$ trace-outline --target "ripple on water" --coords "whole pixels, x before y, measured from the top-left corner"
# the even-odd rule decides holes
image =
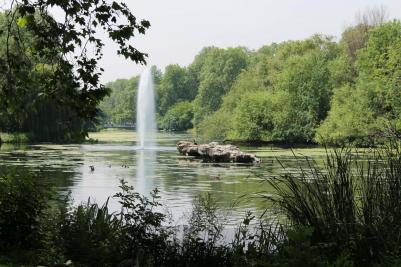
[[[112,137],[104,133],[97,133],[97,137],[103,137],[98,144],[70,145],[54,145],[44,144],[12,149],[8,147],[4,150],[0,148],[0,161],[2,165],[16,166],[42,172],[45,181],[52,181],[62,195],[70,190],[76,203],[86,201],[90,197],[99,202],[103,202],[110,196],[117,192],[120,179],[124,179],[142,194],[148,195],[151,190],[156,187],[160,190],[163,204],[168,205],[174,218],[181,221],[184,214],[191,210],[193,200],[199,195],[209,192],[215,197],[221,208],[229,211],[228,224],[233,224],[239,221],[244,215],[244,210],[248,209],[261,214],[266,208],[266,203],[261,201],[259,192],[269,193],[272,189],[263,180],[268,177],[284,173],[278,161],[289,167],[285,171],[297,174],[299,164],[306,166],[306,160],[294,158],[290,149],[250,148],[243,147],[242,149],[263,156],[263,160],[261,164],[253,166],[237,164],[221,164],[203,163],[197,160],[189,160],[179,155],[175,147],[177,140],[193,140],[189,134],[177,134],[159,133],[157,140],[159,146],[146,150],[139,150],[135,143],[135,133],[128,131],[111,131]],[[321,160],[322,151],[313,148],[311,152],[314,159]],[[110,203],[112,209],[118,209],[118,203],[113,199]],[[308,149],[302,149],[302,154],[308,154]],[[89,166],[94,166],[94,171],[90,170]]]

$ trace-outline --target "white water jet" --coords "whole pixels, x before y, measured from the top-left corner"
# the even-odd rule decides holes
[[[146,68],[146,70],[141,74],[139,86],[137,96],[137,115],[136,126],[138,138],[137,139],[137,145],[142,149],[155,147],[156,124],[155,119],[155,102],[154,87],[152,73],[150,68]]]

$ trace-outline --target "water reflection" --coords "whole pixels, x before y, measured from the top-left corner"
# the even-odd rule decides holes
[[[160,191],[163,188],[160,188],[160,184],[156,185],[155,182],[155,165],[157,164],[156,159],[156,150],[150,149],[141,149],[137,150],[136,157],[136,176],[135,187],[138,192],[144,192],[145,195],[149,195],[149,194],[156,186]]]
[[[178,140],[192,140],[191,136],[179,134],[158,133],[157,148],[141,150],[137,148],[134,140],[117,142],[116,132],[113,141],[108,141],[104,143],[79,145],[44,145],[21,147],[0,147],[0,166],[13,166],[25,168],[39,172],[46,182],[50,182],[61,191],[70,191],[76,203],[87,201],[89,197],[101,204],[119,191],[120,180],[124,179],[140,193],[146,195],[156,187],[160,190],[161,202],[170,209],[174,220],[179,220],[183,214],[189,212],[195,197],[206,192],[212,193],[217,199],[220,207],[231,211],[230,223],[238,223],[243,217],[245,210],[258,211],[262,213],[267,205],[258,196],[270,189],[262,176],[267,177],[283,172],[281,163],[287,167],[287,171],[297,172],[300,164],[306,168],[308,164],[303,158],[294,159],[291,150],[264,148],[243,148],[243,150],[256,153],[263,156],[262,164],[258,165],[246,166],[238,164],[213,164],[203,163],[182,158],[176,151],[175,144]],[[315,159],[324,158],[324,150],[315,150],[305,149],[304,152]],[[112,210],[116,211],[119,206],[116,200],[111,199],[109,203]],[[232,202],[239,202],[238,206],[232,207]],[[128,132],[127,136],[133,136],[132,132]],[[90,167],[93,166],[93,172]]]

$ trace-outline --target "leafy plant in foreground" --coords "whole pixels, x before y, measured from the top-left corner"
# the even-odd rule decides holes
[[[8,255],[12,257],[15,255],[17,259],[30,258],[33,250],[41,248],[41,240],[43,237],[41,233],[41,220],[45,215],[45,211],[52,196],[50,187],[40,184],[37,176],[27,172],[13,169],[0,170],[0,255]]]

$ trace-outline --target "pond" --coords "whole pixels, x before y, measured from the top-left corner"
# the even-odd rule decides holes
[[[86,201],[90,198],[99,203],[104,203],[109,197],[118,192],[121,178],[134,186],[136,191],[146,195],[155,188],[159,188],[162,202],[168,208],[174,220],[180,224],[191,210],[193,200],[200,194],[209,192],[215,197],[221,208],[227,212],[228,224],[237,224],[248,210],[260,215],[266,208],[268,204],[262,200],[261,195],[272,193],[266,180],[285,171],[280,164],[286,165],[286,172],[298,172],[300,165],[304,167],[308,164],[305,155],[319,162],[325,157],[325,150],[321,148],[285,149],[271,146],[259,147],[240,147],[244,151],[254,153],[262,159],[262,163],[254,165],[202,163],[196,160],[190,160],[178,154],[175,145],[178,140],[194,140],[190,134],[173,134],[160,132],[157,136],[157,149],[138,150],[136,146],[136,136],[134,131],[124,130],[107,130],[97,133],[93,133],[89,136],[100,141],[95,144],[70,144],[66,145],[48,144],[41,144],[15,147],[8,145],[0,146],[0,161],[2,166],[16,166],[42,173],[43,181],[52,183],[62,195],[70,191],[75,203]],[[111,199],[110,204],[112,209],[118,209],[116,201]],[[293,152],[300,157],[295,158]]]

